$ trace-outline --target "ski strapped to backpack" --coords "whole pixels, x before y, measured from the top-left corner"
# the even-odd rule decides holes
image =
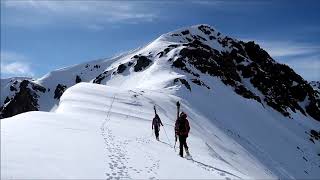
[[[176,104],[177,108],[177,119],[176,120],[180,119],[179,118],[180,110],[180,104],[178,100]],[[174,130],[175,135],[175,139],[174,150],[175,150],[177,139],[177,135],[175,131]]]

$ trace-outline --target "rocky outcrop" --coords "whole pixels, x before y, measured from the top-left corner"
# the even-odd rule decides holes
[[[68,87],[62,84],[58,84],[56,87],[55,91],[54,92],[54,99],[60,99],[60,98],[66,89]]]
[[[105,79],[108,75],[108,71],[104,71],[104,72],[98,75],[93,81],[93,83],[100,84],[101,84],[101,81]]]
[[[132,58],[136,59],[136,63],[134,67],[134,71],[137,72],[144,70],[144,69],[150,65],[152,61],[147,57],[145,56],[140,55],[136,55]]]
[[[76,77],[75,84],[76,82],[76,84],[81,82],[82,80],[78,74]]]
[[[120,64],[117,69],[117,73],[119,73],[119,74],[124,72],[126,69],[127,68],[125,64]]]
[[[179,82],[185,86],[189,91],[191,91],[191,87],[187,80],[185,79],[177,78],[175,79],[174,80],[174,84],[177,84]]]
[[[39,95],[36,94],[39,93],[43,93],[47,90],[45,88],[39,85],[34,83],[27,80],[23,80],[20,84],[19,87],[19,91],[14,95],[12,99],[6,98],[5,103],[0,109],[1,113],[0,114],[0,118],[5,118],[13,116],[24,112],[31,111],[38,111],[39,106],[38,103],[38,99]]]
[[[194,71],[194,68],[205,74],[220,78],[223,83],[234,88],[235,92],[243,97],[255,100],[263,104],[267,104],[285,116],[290,116],[289,110],[294,112],[299,111],[304,114],[307,114],[320,122],[320,107],[319,94],[300,76],[294,72],[291,68],[286,65],[278,63],[271,58],[269,54],[253,41],[249,42],[244,42],[235,40],[226,36],[224,37],[219,35],[213,36],[214,30],[208,26],[202,25],[197,28],[202,31],[206,36],[192,35],[190,32],[181,34],[179,36],[185,35],[192,38],[185,43],[180,45],[181,50],[177,58],[172,62],[172,66],[192,75],[192,76],[199,77],[201,76]],[[220,51],[212,48],[204,43],[209,39],[214,39],[209,36],[215,37],[222,47],[228,48],[230,50]],[[256,90],[260,91],[260,95],[255,94],[243,81],[249,81]],[[196,84],[201,84],[199,81],[195,81]],[[304,105],[303,101],[308,102]],[[196,78],[200,80],[201,78]]]
[[[312,81],[309,83],[313,88],[313,89],[320,93],[320,81]]]
[[[202,81],[198,79],[191,79],[191,80],[193,83],[199,85],[197,86],[207,87],[205,88],[209,89],[211,88]]]

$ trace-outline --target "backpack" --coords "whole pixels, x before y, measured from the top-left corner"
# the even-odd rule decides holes
[[[160,116],[157,116],[153,118],[153,122],[152,122],[154,127],[157,128],[159,128],[162,123],[159,117]]]
[[[176,121],[175,130],[177,135],[184,135],[188,136],[188,134],[190,130],[190,128],[188,120],[185,118],[181,118],[181,117]]]

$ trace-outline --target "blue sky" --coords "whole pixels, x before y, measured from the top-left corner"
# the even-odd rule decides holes
[[[162,34],[181,27],[204,23],[209,24],[225,34],[243,40],[253,40],[257,42],[265,49],[278,61],[287,64],[307,80],[320,80],[320,2],[315,0],[297,1],[242,1],[238,0],[230,1],[213,0],[203,1],[130,1],[87,1],[83,0],[73,1],[34,1],[30,0],[6,1],[1,0],[1,77],[24,76],[40,77],[51,70],[96,59],[110,57],[124,51],[136,48],[145,44]]]

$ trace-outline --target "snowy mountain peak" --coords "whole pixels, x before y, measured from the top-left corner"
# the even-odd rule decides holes
[[[195,41],[199,41],[213,48],[221,51],[226,50],[226,45],[224,41],[231,40],[231,38],[228,37],[223,35],[215,29],[212,27],[206,24],[200,24],[198,25],[191,26],[189,27],[181,28],[177,30],[161,35],[156,41],[162,41],[176,44],[180,44],[189,43]],[[237,41],[233,39],[232,39],[234,41]]]
[[[178,87],[184,87],[193,95],[194,86],[203,88],[205,94],[208,90],[213,93],[211,81],[216,78],[220,79],[225,85],[229,86],[239,95],[245,98],[255,100],[264,106],[268,106],[288,117],[297,111],[305,115],[309,115],[316,120],[320,121],[320,108],[319,97],[308,83],[286,65],[280,64],[273,60],[268,53],[253,42],[244,42],[225,36],[208,25],[200,24],[166,33],[145,46],[110,59],[103,59],[56,70],[33,82],[47,89],[47,92],[35,92],[33,96],[43,102],[33,102],[40,105],[30,109],[49,110],[58,105],[59,99],[65,89],[79,82],[89,82],[131,89],[135,88],[168,91],[181,91]],[[2,117],[9,117],[13,114],[17,114],[21,111],[8,109],[8,104],[16,102],[12,100],[17,92],[11,90],[18,89],[20,80],[2,86],[1,101],[1,106]],[[25,112],[29,108],[23,108]]]
[[[213,28],[208,25],[204,24],[198,24],[200,25],[196,25],[188,27],[181,28],[170,32],[162,35],[158,38],[160,39],[170,41],[168,42],[174,41],[180,38],[182,38],[179,40],[185,40],[185,42],[189,42],[187,38],[192,39],[199,38],[197,37],[203,38],[207,38],[207,36],[215,36],[215,37],[220,35],[220,33],[218,32]],[[200,39],[203,40],[205,39]]]
[[[246,179],[294,178],[302,179],[319,177],[320,117],[320,95],[310,84],[286,65],[278,63],[256,43],[239,41],[224,35],[208,25],[201,24],[166,33],[145,46],[122,54],[112,58],[98,60],[63,68],[50,72],[40,79],[16,78],[1,80],[0,116],[1,120],[1,137],[7,137],[1,144],[1,158],[1,164],[6,163],[1,169],[3,178],[16,178],[27,177],[40,179],[49,174],[53,178],[64,178],[69,177],[90,179],[107,177],[142,178],[221,178],[221,177]],[[187,163],[177,157],[172,150],[173,138],[165,136],[167,132],[161,131],[161,139],[166,138],[161,145],[150,136],[151,121],[153,117],[153,106],[156,106],[169,134],[173,135],[177,101],[181,102],[183,111],[187,113],[191,126],[190,149],[194,159]],[[39,162],[44,174],[33,174],[34,169],[18,169],[23,165],[28,168],[33,161]],[[57,167],[69,170],[64,174],[57,174],[56,169],[48,166],[41,166],[48,158]],[[167,176],[179,164],[190,172],[178,171],[176,177]],[[63,143],[63,152],[61,157],[51,157],[49,154],[58,152],[59,143]],[[47,145],[40,133],[52,141],[52,145]],[[13,153],[16,148],[29,154]],[[142,170],[145,163],[149,170]],[[39,152],[32,153],[34,149],[39,149]],[[45,112],[27,112],[29,111],[47,111]],[[163,156],[155,156],[163,152]],[[132,149],[141,146],[145,148]]]

